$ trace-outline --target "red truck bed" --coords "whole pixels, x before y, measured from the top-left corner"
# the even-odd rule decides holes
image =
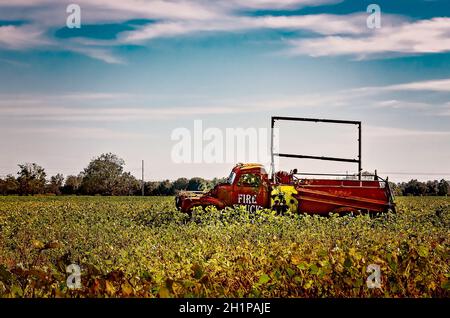
[[[296,182],[296,190],[299,192],[295,196],[299,203],[298,211],[302,213],[310,213],[327,214],[331,211],[336,212],[342,212],[344,211],[355,212],[359,211],[384,212],[391,208],[393,209],[390,190],[386,181],[350,180],[310,179],[301,179]]]

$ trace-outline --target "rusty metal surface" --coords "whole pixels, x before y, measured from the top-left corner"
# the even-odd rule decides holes
[[[227,206],[244,205],[252,211],[271,207],[271,201],[270,197],[273,189],[283,184],[295,188],[297,193],[292,196],[299,202],[296,212],[314,214],[342,213],[351,211],[370,212],[383,212],[393,208],[392,196],[386,180],[346,180],[324,179],[293,179],[291,174],[281,172],[277,173],[278,181],[269,180],[267,173],[261,165],[251,164],[237,164],[232,171],[236,176],[232,184],[227,183],[218,185],[210,191],[205,193],[199,193],[185,192],[178,195],[176,200],[177,206],[182,211],[187,212],[196,206],[204,206],[213,205],[220,209]],[[261,184],[257,187],[239,185],[239,179],[244,174],[253,174],[259,176]],[[284,181],[280,185],[280,180]]]

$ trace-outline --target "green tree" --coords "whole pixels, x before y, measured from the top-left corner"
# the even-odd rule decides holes
[[[219,184],[224,183],[225,183],[227,179],[226,177],[221,177],[223,178],[213,178],[210,183],[211,187],[213,187]]]
[[[19,184],[15,177],[11,175],[7,175],[5,179],[0,179],[0,194],[5,195],[18,194],[19,192]]]
[[[207,181],[202,178],[196,177],[190,179],[188,185],[187,190],[190,191],[202,191],[207,189],[208,187]]]
[[[125,163],[123,159],[119,158],[117,155],[110,153],[102,154],[98,157],[93,159],[89,164],[87,168],[84,169],[83,174],[83,179],[81,185],[81,189],[82,193],[91,195],[95,194],[108,195],[113,195],[115,192],[115,188],[120,184],[123,171],[123,167]]]
[[[50,181],[47,187],[47,192],[59,195],[61,194],[64,181],[64,178],[62,174],[58,173],[57,175],[51,177],[50,180]]]
[[[438,195],[441,196],[447,196],[449,194],[450,186],[448,182],[444,179],[441,179],[438,185]]]
[[[402,193],[402,188],[401,184],[397,184],[392,182],[389,182],[389,185],[391,190],[395,197],[396,196],[400,196],[404,193]]]
[[[160,183],[157,189],[158,194],[161,195],[173,195],[175,194],[175,190],[172,183],[168,180],[165,180]]]
[[[189,180],[186,178],[179,178],[173,182],[173,187],[175,191],[186,190],[188,188]]]
[[[44,193],[45,189],[46,179],[45,169],[35,163],[25,163],[23,164],[19,164],[18,176],[17,180],[19,184],[19,192],[21,195],[36,194]]]
[[[157,190],[159,186],[160,182],[152,181],[148,181],[150,182],[145,182],[144,187],[144,194],[147,195],[158,195]]]
[[[426,191],[426,195],[429,195],[434,196],[438,195],[438,190],[439,182],[436,180],[432,181],[427,181],[426,184],[427,189]]]
[[[403,193],[404,195],[408,195],[419,196],[426,195],[428,189],[426,184],[415,179],[411,180],[405,184],[404,185]]]
[[[121,175],[118,179],[118,181],[114,188],[112,192],[112,195],[131,195],[138,194],[139,191],[141,187],[141,184],[139,180],[138,180],[128,172],[126,172]]]
[[[81,185],[83,177],[81,174],[77,176],[73,175],[71,175],[67,176],[64,185],[62,189],[62,192],[65,194],[69,194],[69,195],[73,194],[77,194]]]

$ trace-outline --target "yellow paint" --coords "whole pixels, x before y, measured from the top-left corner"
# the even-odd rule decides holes
[[[247,163],[245,164],[241,164],[239,165],[242,171],[243,170],[257,168],[261,168],[262,166],[262,164],[254,163]]]
[[[275,204],[275,200],[278,199],[279,201],[279,194],[283,194],[282,195],[290,212],[295,213],[298,211],[298,201],[293,195],[298,193],[294,186],[290,185],[280,185],[274,187],[271,192],[271,206],[272,208]],[[273,196],[275,195],[277,196],[274,200]]]

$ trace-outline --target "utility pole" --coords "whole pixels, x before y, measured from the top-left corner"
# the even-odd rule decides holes
[[[358,171],[359,179],[361,182],[362,176],[362,138],[362,134],[361,129],[362,131],[361,122],[359,122],[358,125],[358,145],[359,143],[358,150]]]
[[[144,179],[144,160],[142,160],[142,196],[144,196],[144,186],[145,188]]]

